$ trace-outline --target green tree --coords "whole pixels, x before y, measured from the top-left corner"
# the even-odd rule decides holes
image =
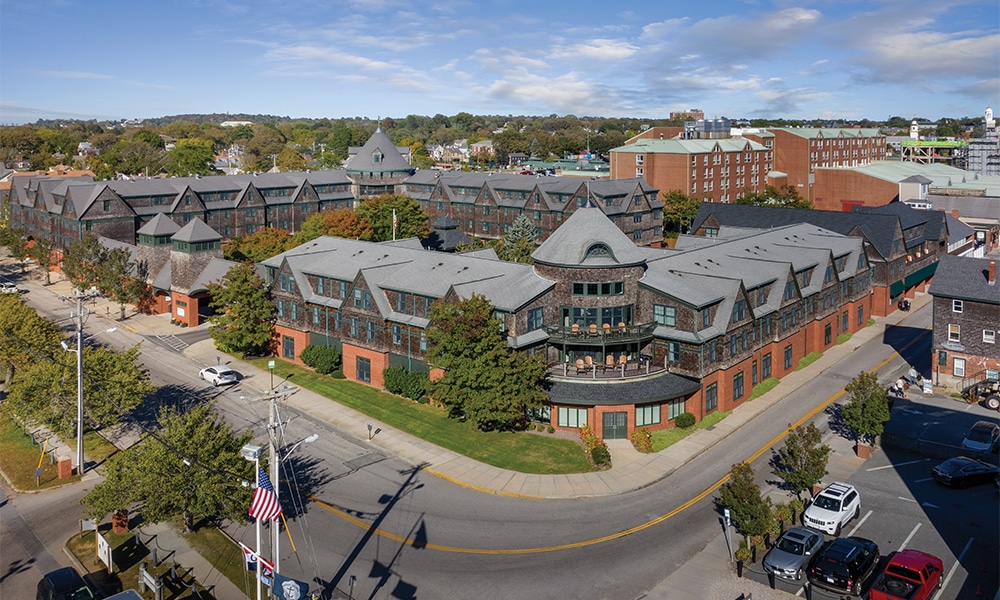
[[[661,194],[663,205],[663,221],[666,230],[684,233],[696,216],[702,200],[685,194],[679,190],[672,190]]]
[[[60,349],[43,358],[35,357],[34,362],[16,373],[11,384],[8,400],[17,414],[31,422],[45,423],[54,432],[65,439],[75,438],[78,395],[75,352],[64,352]],[[148,372],[135,364],[141,354],[138,345],[122,353],[105,347],[84,347],[83,357],[85,418],[89,418],[97,428],[108,427],[119,423],[126,414],[140,404],[154,389],[149,381]]]
[[[541,386],[547,371],[542,357],[510,351],[500,331],[500,323],[494,316],[494,309],[484,296],[474,294],[470,298],[453,302],[435,302],[431,308],[430,326],[427,333],[428,343],[427,359],[430,364],[444,370],[444,375],[429,385],[430,395],[450,408],[453,414],[464,414],[484,430],[503,430],[515,428],[524,420],[526,408],[539,408],[547,395]]]
[[[754,472],[751,466],[745,462],[732,466],[729,480],[720,490],[719,506],[730,509],[731,517],[741,532],[748,537],[763,535],[770,530],[774,518],[772,512],[770,499],[762,496],[759,486],[754,482]]]
[[[51,284],[51,275],[50,270],[54,262],[55,243],[51,239],[44,237],[35,237],[30,247],[29,256],[36,261],[40,268],[44,270],[47,285]]]
[[[831,449],[828,445],[822,444],[820,431],[812,422],[805,427],[800,426],[789,431],[782,449],[772,458],[772,473],[783,480],[789,490],[801,499],[801,493],[819,483],[827,473],[827,466]]]
[[[86,289],[97,284],[98,279],[97,270],[105,249],[100,243],[96,235],[87,232],[82,239],[72,243],[63,258],[62,267],[63,273],[76,289]]]
[[[258,355],[269,351],[272,339],[272,327],[275,309],[270,299],[268,289],[264,281],[255,271],[253,263],[242,263],[231,268],[223,278],[221,283],[208,285],[211,298],[210,306],[215,310],[215,314],[209,317],[209,332],[219,350],[247,355]]]
[[[209,175],[217,172],[214,166],[213,143],[209,140],[185,138],[177,141],[174,146],[167,154],[165,169],[169,175],[183,176],[196,175]]]
[[[254,481],[253,464],[243,459],[239,451],[253,437],[249,431],[238,436],[217,414],[212,403],[197,403],[188,410],[180,411],[167,407],[159,418],[161,429],[155,434],[148,434],[136,445],[111,457],[105,465],[105,480],[94,487],[81,501],[89,518],[101,519],[114,511],[136,507],[141,511],[144,521],[154,523],[182,517],[186,531],[192,530],[196,516],[215,521],[223,519],[246,523],[252,490],[241,485],[241,481]]]
[[[291,236],[286,230],[270,227],[264,227],[251,234],[232,238],[226,245],[224,249],[225,259],[240,262],[244,261],[261,262],[271,257],[281,253],[292,247]]]
[[[890,414],[887,390],[879,383],[875,373],[862,372],[845,387],[848,397],[847,403],[840,408],[844,423],[853,434],[859,443],[871,444],[877,436],[882,434],[885,424],[890,418]]]
[[[10,385],[16,372],[57,353],[62,351],[59,344],[63,337],[59,327],[50,321],[43,318],[17,294],[0,294],[0,366],[5,369],[4,383]]]
[[[291,148],[285,147],[278,155],[276,159],[276,164],[282,172],[300,171],[304,171],[307,167],[305,159],[300,153]]]
[[[532,254],[537,248],[536,239],[537,233],[535,227],[526,215],[522,214],[516,217],[509,232],[503,236],[502,243],[497,245],[498,256],[503,260],[529,264],[533,263]]]
[[[810,201],[801,197],[795,187],[789,185],[785,185],[778,187],[767,185],[763,193],[749,191],[745,190],[742,196],[736,199],[735,204],[769,206],[773,206],[787,208],[800,208],[811,209],[812,205]]]
[[[417,201],[405,195],[387,194],[366,199],[354,210],[358,218],[367,221],[373,234],[367,240],[378,242],[411,237],[426,238],[430,232],[428,215],[422,211]],[[393,229],[394,213],[398,224],[394,236]]]
[[[103,249],[100,255],[100,260],[96,272],[99,291],[105,296],[119,304],[120,314],[120,320],[125,320],[126,304],[141,306],[150,295],[150,289],[145,281],[146,275],[142,266],[132,260],[130,253],[125,248]]]

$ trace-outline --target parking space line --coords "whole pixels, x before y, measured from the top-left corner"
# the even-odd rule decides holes
[[[872,510],[868,510],[866,514],[862,517],[854,528],[849,532],[848,536],[853,536],[869,517],[873,512]]]
[[[975,538],[971,537],[964,548],[949,571],[941,587],[934,597],[934,600],[938,600],[938,599],[944,591],[951,579],[954,573],[972,544]]]
[[[920,480],[915,480],[914,483],[920,483],[932,480],[934,478],[932,477],[927,477],[929,478],[918,479]]]
[[[921,527],[921,523],[918,522],[910,533],[900,546],[898,550],[900,552],[902,552],[920,527]]]
[[[898,499],[905,501],[916,503],[918,502],[915,499],[903,497],[898,497]]]
[[[870,472],[875,471],[886,469],[895,468],[928,461],[929,459],[921,459],[917,460],[883,466],[866,469],[866,471]]]

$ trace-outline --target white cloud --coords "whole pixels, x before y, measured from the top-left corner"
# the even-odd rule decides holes
[[[638,52],[639,48],[627,42],[609,39],[595,39],[587,42],[565,46],[556,47],[547,55],[551,58],[562,60],[578,60],[582,59],[620,61],[632,57]]]
[[[44,70],[39,73],[39,74],[46,77],[65,79],[89,79],[100,80],[113,79],[113,76],[109,75],[82,71],[70,71]]]

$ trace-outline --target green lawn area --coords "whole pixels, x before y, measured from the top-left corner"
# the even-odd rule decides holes
[[[16,488],[24,490],[46,489],[79,481],[79,476],[75,474],[68,478],[58,479],[57,465],[52,464],[47,452],[43,457],[40,448],[32,443],[30,437],[24,434],[18,424],[6,414],[0,413],[0,468]],[[84,437],[84,449],[89,462],[100,462],[115,452],[115,448],[94,431],[86,431]],[[65,442],[72,449],[75,463],[76,436]],[[39,465],[41,461],[42,473],[36,486],[35,472]]]
[[[835,342],[839,345],[844,343],[850,339],[852,339],[851,338],[853,334],[849,333],[839,334]]]
[[[753,387],[751,397],[747,400],[750,401],[763,395],[775,387],[779,382],[778,378],[769,377]]]
[[[823,356],[823,353],[819,352],[811,352],[802,358],[797,366],[796,370],[800,370],[806,367],[814,362]]]
[[[682,429],[676,427],[669,429],[657,431],[652,433],[652,452],[658,452],[683,439],[698,430],[707,428],[716,424],[731,414],[731,412],[716,411],[706,416],[702,421],[691,427]]]
[[[275,360],[274,379],[276,388],[287,382],[312,391],[369,416],[376,420],[473,459],[501,468],[525,473],[546,474],[578,473],[591,471],[592,467],[577,442],[542,434],[481,432],[471,423],[448,418],[444,410],[430,405],[421,404],[353,382],[322,375],[290,362],[271,358],[249,360],[256,366],[266,371],[268,360]]]

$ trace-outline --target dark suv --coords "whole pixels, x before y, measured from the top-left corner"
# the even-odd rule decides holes
[[[878,546],[872,541],[858,537],[836,538],[827,542],[813,558],[808,571],[808,579],[810,584],[838,592],[860,595],[863,583],[872,575],[878,564],[880,557]]]
[[[71,567],[66,567],[48,573],[38,582],[36,600],[93,600],[94,596],[89,587],[77,571]]]

